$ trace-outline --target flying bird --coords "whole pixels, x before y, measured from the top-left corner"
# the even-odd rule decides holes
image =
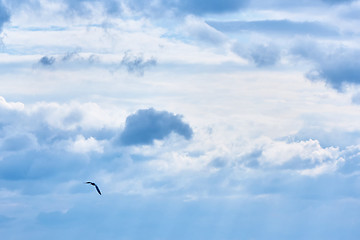
[[[87,181],[89,182],[85,182],[85,184],[90,184],[94,186],[95,186],[96,189],[99,194],[101,195],[101,192],[99,188],[95,183],[91,182]]]

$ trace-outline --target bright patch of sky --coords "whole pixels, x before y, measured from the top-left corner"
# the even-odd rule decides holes
[[[0,5],[0,31],[1,41],[0,66],[0,238],[17,240],[48,239],[131,239],[135,240],[152,239],[211,239],[215,240],[260,239],[359,239],[360,214],[360,71],[359,18],[360,0],[302,0],[294,2],[282,0],[223,0],[148,1],[140,0],[1,0]],[[101,195],[85,181],[95,182],[101,188]]]

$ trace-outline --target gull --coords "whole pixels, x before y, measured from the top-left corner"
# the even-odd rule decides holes
[[[89,182],[85,182],[85,184],[90,184],[94,186],[95,186],[96,189],[99,194],[101,195],[100,189],[98,187],[95,183],[91,182],[87,181]]]

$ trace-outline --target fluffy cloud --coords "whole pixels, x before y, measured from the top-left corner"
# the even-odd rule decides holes
[[[102,153],[104,152],[104,148],[101,143],[102,142],[97,141],[94,137],[90,137],[87,139],[85,139],[82,135],[78,135],[75,141],[71,141],[68,148],[71,151],[80,153],[95,152]]]
[[[134,114],[127,117],[126,121],[125,128],[121,134],[120,138],[120,142],[125,145],[135,145],[152,144],[156,140],[161,140],[168,136],[172,132],[176,133],[182,136],[186,139],[190,139],[193,133],[191,127],[187,124],[183,122],[180,115],[175,115],[171,113],[164,111],[157,111],[151,108],[149,109],[139,110]]]

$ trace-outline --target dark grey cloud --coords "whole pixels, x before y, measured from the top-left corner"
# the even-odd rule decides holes
[[[128,54],[130,53],[125,53],[125,54],[122,59],[120,65],[120,67],[125,67],[128,72],[130,73],[134,73],[142,76],[144,73],[145,69],[156,65],[157,63],[156,59],[153,58],[146,60],[141,56],[136,56]]]
[[[120,143],[124,145],[149,145],[153,144],[154,140],[162,140],[166,137],[173,132],[178,134],[182,136],[186,139],[191,139],[193,132],[190,126],[182,121],[182,116],[178,115],[165,111],[158,111],[152,108],[148,109],[139,110],[134,114],[127,117],[124,131],[120,134]]]
[[[319,22],[296,22],[288,20],[261,20],[259,21],[230,21],[226,22],[208,21],[207,22],[209,25],[220,31],[227,32],[233,32],[252,31],[261,32],[265,34],[268,33],[284,34],[289,35],[302,35],[325,36],[329,36],[338,35],[337,29]]]
[[[332,87],[340,91],[342,90],[344,86],[354,84],[360,84],[360,64],[359,60],[360,56],[360,50],[341,47],[328,47],[328,50],[315,42],[305,42],[299,43],[291,49],[292,54],[299,56],[313,63],[314,65],[313,69],[305,75],[311,80],[323,80]]]

